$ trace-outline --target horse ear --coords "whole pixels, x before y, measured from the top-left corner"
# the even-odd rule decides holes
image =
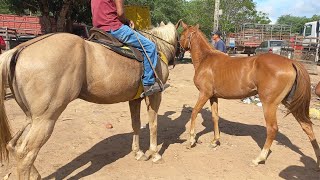
[[[198,24],[194,27],[197,29],[199,29],[199,24]]]
[[[182,19],[181,19],[176,23],[175,28],[178,29],[182,21]]]
[[[165,23],[162,21],[161,21],[159,26],[162,27],[160,26],[165,26]]]
[[[188,25],[182,21],[181,23],[183,28],[186,29],[188,28]]]

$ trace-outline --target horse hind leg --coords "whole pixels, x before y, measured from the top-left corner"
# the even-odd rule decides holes
[[[305,133],[306,133],[310,141],[315,152],[315,153],[317,160],[317,167],[319,171],[320,169],[320,150],[319,145],[315,137],[312,126],[312,122],[310,120],[308,121],[303,121],[301,118],[297,117],[294,115],[297,120]]]
[[[278,104],[272,104],[266,103],[264,104],[263,105],[264,115],[266,123],[267,137],[264,145],[263,148],[258,156],[253,160],[252,161],[253,165],[256,166],[260,163],[264,162],[267,158],[270,148],[273,142],[278,131],[278,128],[276,116],[276,112]]]
[[[37,117],[39,118],[34,118],[29,130],[24,138],[25,139],[21,139],[21,144],[17,144],[15,147],[15,152],[17,161],[17,165],[18,175],[19,179],[41,179],[40,175],[36,169],[33,165],[34,162],[39,152],[41,147],[44,145],[51,135],[56,121],[56,119],[45,118]],[[25,131],[27,130],[26,128]]]
[[[21,128],[13,137],[8,143],[6,148],[7,148],[10,153],[15,157],[17,158],[17,154],[16,149],[17,146],[21,145],[21,139],[24,139],[20,137],[24,135],[22,134],[25,134],[29,132],[30,124],[30,122],[29,122]],[[35,168],[33,164],[31,168],[30,179],[41,179],[41,177],[39,173],[36,168]]]

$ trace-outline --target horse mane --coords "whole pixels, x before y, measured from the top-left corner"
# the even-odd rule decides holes
[[[216,53],[225,55],[226,54],[214,48],[215,47],[211,45],[203,32],[199,29],[197,29],[197,32],[196,30],[198,37],[199,35],[200,40],[201,38],[203,42],[204,43],[208,50],[210,50],[209,53]]]
[[[178,34],[176,30],[175,25],[170,22],[166,25],[163,25],[144,32],[142,30],[141,33],[142,34],[149,39],[155,43],[157,47],[157,50],[162,52],[167,58],[169,62],[173,60],[174,60],[175,54],[176,49],[177,45]]]

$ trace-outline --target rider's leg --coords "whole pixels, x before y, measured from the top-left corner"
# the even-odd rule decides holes
[[[152,66],[156,68],[157,62],[157,58],[156,45],[151,41],[139,33],[135,33],[129,26],[123,25],[117,30],[109,32],[120,41],[124,43],[132,46],[136,48],[143,53],[144,59],[144,68],[143,85],[145,90],[145,94],[148,95],[161,91],[161,89],[158,83],[155,83],[155,78],[154,73],[146,55],[147,54],[152,62]],[[143,45],[146,52],[146,54],[145,54],[143,49],[140,43]]]

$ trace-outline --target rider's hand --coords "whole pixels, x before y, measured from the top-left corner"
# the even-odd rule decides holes
[[[131,19],[129,22],[129,27],[133,29],[135,28],[135,25],[133,21]]]

